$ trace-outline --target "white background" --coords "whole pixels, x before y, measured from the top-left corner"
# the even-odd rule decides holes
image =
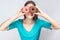
[[[24,4],[27,0],[0,0],[0,24],[9,18],[14,16],[18,10],[18,9],[24,6]],[[32,0],[35,1],[38,7],[40,8],[51,17],[57,21],[60,22],[60,0]],[[14,32],[12,32],[13,33],[18,37],[17,35],[18,33],[16,34]],[[58,40],[58,35],[56,39]],[[21,19],[22,17],[20,17]],[[59,29],[58,31],[60,31]],[[12,34],[10,34],[11,36]],[[4,35],[5,37],[6,35]],[[2,38],[0,37],[0,38]],[[2,32],[3,33],[3,32]],[[11,33],[11,32],[10,33]],[[1,33],[0,34],[1,34]],[[57,34],[56,34],[57,35]],[[58,34],[59,35],[59,34]],[[1,39],[0,39],[1,40]],[[11,40],[11,39],[10,39]],[[51,40],[52,40],[52,39]]]

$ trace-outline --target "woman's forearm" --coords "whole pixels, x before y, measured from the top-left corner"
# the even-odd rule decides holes
[[[44,18],[48,20],[52,25],[53,28],[56,29],[60,29],[60,23],[48,16],[47,14],[37,7],[40,11],[39,15]]]
[[[21,16],[22,16],[26,13],[23,13],[19,10],[21,9],[19,9],[16,14],[16,15],[11,18],[10,18],[4,22],[0,25],[0,30],[6,30],[8,27],[13,21]]]
[[[48,16],[47,14],[43,13],[43,18],[47,19],[51,24],[52,24],[53,28],[58,29],[60,29],[60,23]]]
[[[16,19],[18,18],[15,16],[11,18],[10,18],[4,22],[0,25],[0,30],[6,30],[4,29],[8,28],[9,24],[11,23]]]

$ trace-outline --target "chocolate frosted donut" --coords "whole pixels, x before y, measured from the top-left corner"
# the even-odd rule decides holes
[[[38,11],[38,10],[35,6],[31,6],[30,8],[30,12],[33,13],[37,13]]]
[[[22,8],[22,12],[25,13],[29,13],[29,7],[26,6]]]
[[[33,13],[36,13],[40,11],[34,6],[31,6],[29,10],[30,10],[31,16],[33,16]]]

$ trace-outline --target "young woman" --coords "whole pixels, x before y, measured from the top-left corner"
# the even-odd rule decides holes
[[[19,9],[19,10],[16,14],[16,15],[2,23],[0,26],[0,30],[4,30],[8,29],[9,30],[15,28],[17,28],[19,33],[21,37],[21,40],[39,40],[39,36],[41,31],[41,28],[44,27],[50,29],[51,29],[51,25],[52,27],[52,29],[59,29],[60,28],[60,24],[54,20],[45,13],[40,9],[39,9],[33,1],[27,1],[24,6],[28,6],[29,7],[33,6],[37,7],[40,12],[32,14],[34,15],[32,16],[31,17],[31,13],[27,14],[26,13],[22,13],[21,9]],[[38,16],[40,16],[46,19],[47,20],[49,21],[47,21],[43,20],[38,18]],[[24,19],[20,19],[16,20],[18,18],[22,16],[24,16]],[[17,21],[14,21],[15,20]]]

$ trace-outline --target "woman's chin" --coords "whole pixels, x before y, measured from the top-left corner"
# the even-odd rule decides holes
[[[32,16],[28,16],[29,19],[32,19],[34,17]]]

